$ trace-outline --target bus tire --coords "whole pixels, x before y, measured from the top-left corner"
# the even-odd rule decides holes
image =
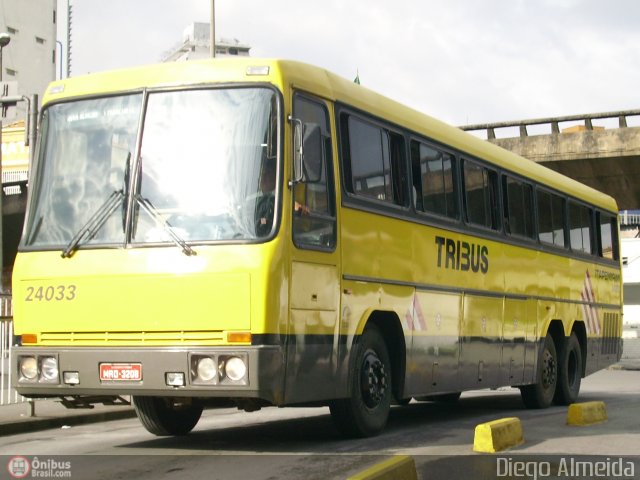
[[[575,402],[578,396],[580,389],[583,365],[581,348],[576,334],[572,333],[566,340],[559,354],[558,367],[558,382],[554,398],[554,403],[558,405],[568,405]]]
[[[335,400],[330,403],[330,410],[333,421],[340,432],[345,436],[362,438],[373,436],[381,432],[386,425],[389,414],[392,396],[391,371],[391,365],[387,347],[379,330],[374,326],[369,326],[364,331],[359,341],[354,348],[349,390],[351,395],[347,398]]]
[[[536,383],[520,387],[522,400],[527,408],[534,409],[540,409],[549,407],[553,401],[558,381],[558,360],[557,353],[553,339],[548,333],[544,341],[543,347],[540,353],[536,375]]]
[[[155,435],[160,436],[179,436],[188,434],[195,426],[199,420],[203,410],[202,406],[196,403],[178,403],[176,399],[161,397],[147,397],[133,396],[132,401],[136,414],[146,430]]]

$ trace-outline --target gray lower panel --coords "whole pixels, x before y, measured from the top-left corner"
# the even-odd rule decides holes
[[[410,361],[412,368],[408,370],[404,393],[406,397],[505,386],[513,386],[533,383],[537,356],[541,344],[540,340],[526,341],[523,337],[505,341],[482,337],[423,337],[414,338]]]
[[[605,368],[620,361],[622,353],[622,339],[618,337],[605,337],[601,338],[590,338],[588,341],[587,357],[586,361],[585,374],[588,375]]]
[[[248,346],[244,347],[142,348],[104,348],[82,347],[71,348],[17,347],[13,359],[14,385],[18,393],[26,396],[41,395],[57,396],[74,395],[143,395],[259,398],[279,406],[283,400],[284,370],[284,354],[279,346]],[[244,385],[236,384],[200,385],[191,380],[190,355],[240,355],[247,359],[247,379]],[[59,383],[20,381],[18,361],[22,356],[55,356],[58,360],[60,380],[65,371],[79,372],[80,381],[79,385],[66,385]],[[142,367],[142,379],[138,381],[100,381],[100,363],[139,363]],[[165,375],[169,372],[184,372],[187,385],[179,387],[166,386]]]

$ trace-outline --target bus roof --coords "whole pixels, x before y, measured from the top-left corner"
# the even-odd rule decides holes
[[[354,107],[471,156],[486,160],[502,168],[612,212],[617,213],[617,205],[612,197],[520,156],[383,96],[369,89],[321,68],[295,61],[246,57],[242,58],[227,58],[165,63],[97,73],[69,78],[51,83],[44,96],[43,105],[67,98],[152,88],[204,85],[215,83],[272,83],[288,94],[292,88],[303,90]]]

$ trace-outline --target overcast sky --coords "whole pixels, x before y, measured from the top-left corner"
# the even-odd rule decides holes
[[[352,80],[358,71],[363,85],[455,125],[640,108],[640,1],[634,0],[406,0],[216,0],[216,36],[235,38],[252,46],[251,56],[288,58],[319,65]],[[72,53],[72,75],[157,62],[167,50],[181,42],[184,29],[194,21],[209,22],[210,0],[73,0]],[[60,0],[60,27],[64,27],[64,0]]]

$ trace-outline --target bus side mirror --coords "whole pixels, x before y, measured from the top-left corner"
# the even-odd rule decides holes
[[[290,186],[292,186],[303,181],[303,164],[302,166],[304,152],[303,151],[303,124],[302,120],[289,116],[289,120],[292,124],[293,128],[293,178],[290,182]]]
[[[322,169],[323,147],[323,138],[321,129],[319,125],[311,123],[304,124],[301,120],[290,116],[288,120],[292,123],[293,129],[293,178],[290,182],[290,186],[303,182],[314,183],[321,181]]]

